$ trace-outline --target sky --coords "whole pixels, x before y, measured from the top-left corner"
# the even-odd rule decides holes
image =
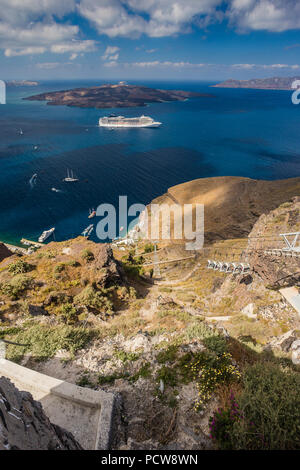
[[[77,0],[0,0],[0,79],[113,79],[132,79],[217,80],[230,78],[241,79],[280,76],[300,76],[300,0]]]

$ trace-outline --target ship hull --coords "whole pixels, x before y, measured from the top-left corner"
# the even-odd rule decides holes
[[[120,124],[106,123],[101,123],[99,120],[99,125],[100,127],[113,128],[156,128],[161,126],[161,123],[159,122],[155,122],[147,124],[141,124],[135,125],[129,124],[123,123],[125,124],[118,123]]]

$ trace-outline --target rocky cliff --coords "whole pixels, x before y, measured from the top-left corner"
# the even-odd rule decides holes
[[[248,250],[250,251],[249,260],[256,274],[258,274],[264,283],[278,288],[283,286],[300,285],[300,257],[285,256],[283,253],[274,254],[277,252],[269,253],[273,249],[279,249],[287,247],[282,236],[279,235],[282,233],[292,233],[300,231],[300,197],[295,197],[292,201],[284,203],[274,210],[267,214],[263,214],[258,220],[254,226],[249,236]],[[288,236],[289,241],[293,240],[294,236]],[[300,236],[297,245],[300,246]]]
[[[66,431],[58,426],[51,423],[45,414],[40,403],[34,400],[30,393],[19,391],[10,380],[4,377],[0,377],[0,450],[80,450],[81,446],[77,443],[72,434]]]
[[[12,255],[12,252],[2,243],[0,243],[0,262],[4,259]]]

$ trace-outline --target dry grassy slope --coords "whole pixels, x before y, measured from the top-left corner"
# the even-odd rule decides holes
[[[266,213],[292,198],[300,194],[300,178],[271,181],[255,180],[248,178],[225,176],[227,177],[204,178],[198,179],[171,187],[165,194],[152,201],[157,204],[173,204],[177,201],[180,205],[187,204],[200,203],[205,205],[205,241],[211,241],[221,239],[240,238],[248,235],[259,216]]]

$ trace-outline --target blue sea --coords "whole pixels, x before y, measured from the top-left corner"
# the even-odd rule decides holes
[[[231,175],[270,180],[300,176],[300,107],[291,103],[291,92],[211,88],[212,83],[202,82],[134,82],[156,88],[187,90],[213,94],[213,97],[200,97],[181,102],[150,104],[145,108],[128,108],[104,110],[72,108],[61,106],[49,106],[44,102],[23,101],[24,97],[43,92],[103,84],[98,81],[41,82],[37,87],[8,88],[7,105],[0,105],[0,240],[17,244],[21,237],[36,240],[43,230],[56,226],[55,239],[59,241],[77,236],[91,222],[88,217],[89,208],[95,208],[102,203],[111,203],[118,207],[118,195],[128,195],[128,204],[137,203],[147,204],[154,198],[162,194],[171,186],[196,178]],[[132,117],[144,113],[164,123],[159,129],[119,129],[111,131],[97,126],[99,117],[114,113]],[[67,175],[67,169],[72,169],[80,181],[69,185],[61,180]],[[30,178],[37,173],[36,184],[30,185]],[[91,238],[98,242],[95,231]],[[52,186],[61,192],[51,191]]]

